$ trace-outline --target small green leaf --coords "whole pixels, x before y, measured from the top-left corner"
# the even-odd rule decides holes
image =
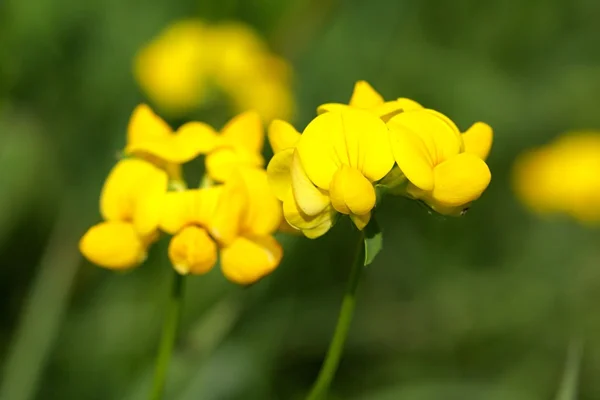
[[[364,266],[370,265],[373,261],[382,248],[382,233],[378,224],[376,220],[373,215],[370,221],[365,228],[364,234],[365,256],[364,262]]]

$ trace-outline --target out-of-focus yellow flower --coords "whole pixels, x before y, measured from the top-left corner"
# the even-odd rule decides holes
[[[163,231],[174,235],[169,246],[169,256],[175,269],[182,274],[202,274],[208,272],[216,264],[218,248],[220,250],[222,272],[229,280],[241,284],[250,284],[270,273],[278,266],[282,256],[282,248],[272,235],[276,231],[282,220],[280,204],[270,190],[265,171],[257,168],[244,168],[236,171],[225,184],[198,189],[167,193],[160,225]]]
[[[283,213],[288,223],[312,238],[320,236],[327,232],[333,224],[337,213],[348,214],[359,229],[363,229],[369,221],[376,202],[376,195],[373,183],[384,177],[392,168],[394,161],[389,142],[388,131],[384,122],[371,112],[349,107],[344,107],[317,116],[306,128],[301,136],[290,125],[276,120],[270,127],[269,136],[275,155],[269,164],[267,170],[274,193],[283,203]]]
[[[146,105],[141,105],[136,108],[131,118],[128,131],[128,142],[124,152],[149,160],[168,171],[172,180],[182,181],[180,165],[193,159],[199,155],[206,154],[206,166],[209,177],[217,182],[223,182],[239,167],[261,167],[265,164],[261,153],[264,142],[264,129],[259,114],[253,111],[249,111],[236,116],[225,125],[220,134],[216,133],[214,129],[208,125],[200,122],[189,122],[183,125],[175,132]]]
[[[362,109],[370,111],[374,113],[385,121],[387,121],[392,117],[400,112],[423,108],[419,103],[407,98],[400,98],[390,101],[385,101],[381,95],[367,82],[362,80],[356,82],[351,98],[348,105],[337,103],[329,103],[318,106],[317,113],[321,114],[326,112],[350,107]]]
[[[211,47],[206,40],[209,28],[200,21],[196,20],[181,20],[168,27],[156,38],[137,54],[134,64],[134,74],[140,86],[158,107],[169,113],[185,112],[199,105],[205,95],[210,74],[213,68],[212,61],[213,56]]]
[[[249,27],[240,23],[227,23],[212,25],[207,25],[195,20],[184,20],[170,26],[137,55],[135,65],[135,75],[141,87],[158,106],[169,113],[184,113],[200,105],[207,98],[211,85],[219,88],[230,98],[236,112],[252,109],[256,110],[266,122],[276,118],[290,118],[294,108],[291,90],[291,69],[287,62],[271,53],[262,38]]]
[[[564,213],[584,223],[596,224],[600,222],[600,132],[586,131],[588,132],[573,132],[560,137],[553,142],[543,147],[525,152],[516,160],[513,171],[513,178],[514,188],[519,198],[533,211],[544,214],[555,213]]]
[[[476,123],[463,135],[451,120],[439,112],[423,108],[403,112],[391,118],[387,125],[390,131],[390,137],[394,157],[401,171],[408,180],[406,194],[410,197],[423,201],[438,213],[446,215],[462,215],[471,203],[478,198],[488,186],[491,179],[491,174],[483,158],[487,156],[492,143],[492,130],[486,123]]]
[[[81,252],[87,259],[96,264],[110,269],[125,269],[134,267],[145,260],[147,247],[156,239],[162,204],[167,187],[168,178],[166,173],[152,164],[140,159],[125,159],[117,163],[110,173],[104,185],[100,200],[100,209],[104,222],[98,224],[89,229],[80,240],[79,247]]]

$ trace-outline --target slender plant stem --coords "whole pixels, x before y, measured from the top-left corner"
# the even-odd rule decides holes
[[[354,312],[356,301],[356,292],[364,266],[363,260],[364,248],[363,244],[364,234],[361,230],[359,237],[355,256],[346,288],[334,333],[325,358],[318,376],[306,400],[321,400],[325,398],[338,367],[342,355]]]
[[[162,399],[170,362],[176,338],[183,305],[184,285],[184,276],[173,270],[173,279],[167,314],[164,320],[161,340],[156,361],[152,391],[149,400],[158,400]]]

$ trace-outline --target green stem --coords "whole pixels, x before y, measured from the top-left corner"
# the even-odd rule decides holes
[[[162,399],[170,361],[172,354],[176,338],[182,310],[184,289],[184,276],[174,271],[172,286],[167,313],[163,325],[162,336],[156,361],[152,392],[149,398],[151,400],[158,400]]]
[[[328,391],[337,370],[344,348],[355,308],[356,300],[356,292],[364,266],[362,254],[364,249],[363,242],[365,234],[361,231],[358,242],[357,250],[351,270],[334,333],[325,358],[318,376],[306,400],[320,400],[324,398]]]

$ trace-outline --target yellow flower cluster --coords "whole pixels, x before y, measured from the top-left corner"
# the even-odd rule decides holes
[[[332,103],[320,106],[317,111],[319,115],[310,122],[301,134],[286,122],[278,120],[272,122],[269,129],[269,139],[275,154],[268,166],[267,171],[275,195],[283,202],[283,212],[288,224],[312,238],[320,236],[329,230],[338,214],[347,214],[360,230],[368,224],[377,201],[378,194],[387,191],[421,201],[437,212],[446,215],[462,215],[472,202],[479,198],[490,182],[491,174],[485,160],[491,148],[493,130],[486,124],[478,121],[463,134],[451,120],[439,112],[425,108],[416,102],[405,98],[386,102],[367,82],[358,81],[348,105]]]
[[[584,223],[595,224],[600,223],[600,132],[587,131],[569,133],[558,138],[553,142],[543,147],[531,150],[519,156],[514,166],[513,173],[514,188],[519,198],[530,208],[534,211],[542,214],[557,213],[564,213]]]
[[[240,23],[226,23],[215,25],[209,25],[197,20],[190,19],[179,21],[169,26],[137,54],[134,67],[135,76],[142,89],[154,103],[164,111],[172,114],[183,113],[202,104],[210,95],[211,88],[215,86],[227,94],[230,98],[236,111],[255,109],[266,122],[276,118],[289,118],[293,111],[294,105],[291,90],[291,69],[285,60],[271,53],[261,38],[250,28]]]
[[[169,257],[175,269],[182,274],[202,274],[208,272],[215,264],[220,251],[221,269],[226,277],[235,283],[250,284],[273,271],[282,259],[282,248],[272,236],[282,222],[281,206],[270,190],[261,153],[264,140],[264,128],[257,112],[246,112],[234,118],[218,133],[205,123],[189,122],[174,131],[146,105],[140,105],[134,110],[129,125],[125,152],[129,157],[118,162],[109,175],[101,192],[100,207],[104,221],[90,228],[80,240],[80,249],[83,255],[93,263],[112,269],[127,269],[139,265],[146,257],[147,249],[159,236],[160,231],[173,235],[169,247]],[[203,180],[202,187],[187,189],[181,173],[181,165],[200,155],[206,155],[207,178]]]

